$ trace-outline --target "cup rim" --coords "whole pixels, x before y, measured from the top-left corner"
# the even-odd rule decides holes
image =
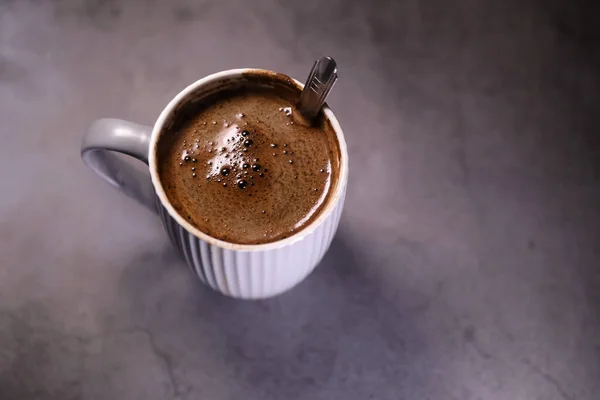
[[[175,109],[187,99],[189,95],[197,91],[202,87],[216,81],[225,81],[243,76],[245,74],[274,74],[288,79],[302,89],[304,84],[286,75],[269,70],[257,68],[240,68],[220,71],[199,79],[186,87],[173,98],[161,112],[152,129],[149,150],[149,166],[152,183],[161,204],[175,221],[188,232],[208,243],[224,249],[246,251],[260,251],[281,248],[302,240],[316,230],[332,213],[343,197],[348,177],[348,159],[347,148],[343,132],[339,123],[332,110],[325,104],[323,111],[335,133],[339,145],[340,155],[340,173],[332,195],[325,207],[313,221],[298,231],[284,239],[266,243],[256,244],[242,244],[225,241],[211,236],[195,227],[180,215],[169,201],[159,177],[157,166],[157,146],[159,137],[165,123],[172,114]]]

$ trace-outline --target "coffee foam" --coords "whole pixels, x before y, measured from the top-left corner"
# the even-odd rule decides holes
[[[218,239],[241,244],[255,244],[271,242],[294,234],[316,218],[330,196],[332,185],[339,177],[339,148],[334,131],[321,119],[314,128],[303,123],[293,105],[299,94],[295,91],[248,85],[222,91],[196,103],[193,109],[186,109],[162,135],[159,141],[158,170],[161,182],[169,200],[180,214],[200,230]]]

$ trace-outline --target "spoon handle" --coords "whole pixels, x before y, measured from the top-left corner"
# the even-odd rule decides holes
[[[337,71],[336,62],[330,57],[323,57],[314,63],[301,95],[297,106],[305,118],[312,120],[319,112],[325,102],[327,96],[337,80]]]

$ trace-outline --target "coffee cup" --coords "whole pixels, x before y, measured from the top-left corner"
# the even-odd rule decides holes
[[[186,262],[203,283],[226,296],[243,299],[256,299],[272,297],[290,289],[305,279],[321,260],[329,247],[337,229],[343,207],[348,178],[348,155],[343,132],[333,112],[325,104],[322,114],[335,133],[339,147],[339,178],[333,183],[329,200],[314,220],[292,235],[273,242],[257,244],[243,244],[228,242],[211,236],[201,231],[179,214],[170,202],[161,182],[157,167],[157,150],[160,134],[172,116],[185,105],[235,85],[253,76],[269,77],[275,81],[284,79],[302,89],[302,83],[281,74],[266,70],[254,69],[236,69],[219,72],[200,79],[184,89],[172,99],[160,114],[153,127],[149,127],[118,119],[106,118],[94,121],[83,138],[81,153],[84,163],[110,184],[159,215],[171,242],[178,248]],[[128,155],[148,165],[149,173],[142,172],[117,156],[114,152]]]

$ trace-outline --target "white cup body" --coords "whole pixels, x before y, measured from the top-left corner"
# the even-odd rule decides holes
[[[159,203],[159,212],[165,228],[172,242],[181,252],[187,263],[204,283],[225,295],[242,299],[257,299],[270,297],[285,292],[306,278],[319,262],[329,247],[337,229],[344,202],[343,196],[336,202],[328,216],[315,227],[311,232],[294,242],[280,246],[254,250],[238,250],[231,248],[226,248],[202,239],[185,229],[169,214],[168,210]]]

